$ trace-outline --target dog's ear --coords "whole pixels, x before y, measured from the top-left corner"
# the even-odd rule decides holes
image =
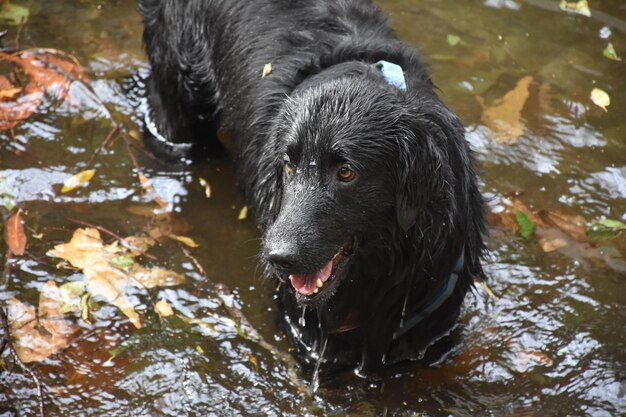
[[[427,114],[421,112],[413,116],[408,123],[410,134],[399,143],[399,172],[396,207],[397,222],[405,234],[419,222],[424,223],[423,227],[441,217],[440,214],[454,212],[454,192],[455,176],[451,169],[450,148],[455,147],[458,140],[458,128],[456,119],[447,120],[446,115],[451,114],[446,108],[434,105]]]

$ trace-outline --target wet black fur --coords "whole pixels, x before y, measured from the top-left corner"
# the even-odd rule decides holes
[[[303,311],[288,280],[278,291],[287,319],[301,335],[302,342],[319,352],[327,339],[324,357],[330,361],[372,367],[419,356],[420,352],[454,326],[463,300],[475,277],[483,275],[480,260],[483,249],[483,203],[461,121],[439,100],[424,63],[416,51],[397,39],[382,12],[369,1],[347,0],[318,1],[302,0],[139,0],[145,27],[144,40],[152,69],[149,100],[159,132],[173,141],[214,142],[218,124],[231,133],[240,182],[248,203],[264,231],[264,261],[273,249],[284,249],[293,255],[286,264],[266,263],[269,274],[284,282],[289,273],[309,273],[320,269],[342,245],[354,237],[359,244],[346,275],[336,290],[307,307],[304,327],[298,323]],[[401,320],[404,307],[407,319],[422,310],[447,281],[464,247],[464,266],[452,295],[430,316],[398,340],[392,338]],[[382,59],[402,66],[408,87],[406,92],[387,84],[374,64]],[[336,170],[346,163],[358,173],[353,183],[337,182]],[[292,174],[284,173],[285,154],[297,170]],[[272,72],[262,79],[262,70],[270,62]]]

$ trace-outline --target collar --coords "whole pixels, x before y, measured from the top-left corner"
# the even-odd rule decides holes
[[[443,303],[452,293],[456,286],[457,281],[464,265],[464,247],[456,263],[453,271],[445,284],[441,288],[435,298],[415,315],[405,321],[401,322],[401,325],[396,330],[393,335],[393,339],[394,341],[398,339],[421,322],[443,304]]]
[[[383,60],[381,60],[374,64],[375,67],[381,71],[383,77],[388,84],[396,87],[401,90],[407,90],[407,87],[402,67],[396,64]]]

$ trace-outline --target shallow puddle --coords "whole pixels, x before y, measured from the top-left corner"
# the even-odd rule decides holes
[[[626,412],[626,290],[626,237],[597,241],[584,235],[588,225],[605,218],[626,221],[626,70],[625,63],[602,54],[610,42],[618,57],[626,58],[626,7],[622,1],[590,1],[591,18],[560,10],[556,1],[538,0],[434,1],[381,1],[400,37],[424,51],[445,102],[461,116],[481,166],[484,194],[489,198],[491,231],[486,269],[493,296],[481,286],[467,298],[461,321],[448,343],[452,350],[444,357],[387,370],[381,381],[365,381],[351,374],[322,375],[318,392],[310,394],[311,369],[294,368],[290,345],[276,324],[277,312],[271,283],[263,277],[257,259],[259,233],[252,218],[239,219],[244,204],[234,185],[232,164],[228,154],[175,164],[152,157],[140,141],[130,77],[148,68],[141,46],[141,23],[133,1],[11,1],[28,9],[29,17],[23,27],[0,20],[0,29],[9,29],[2,40],[5,48],[50,48],[74,55],[86,71],[86,77],[69,82],[66,98],[47,97],[24,122],[0,132],[0,193],[3,205],[21,207],[29,244],[25,255],[6,259],[0,298],[6,304],[13,297],[28,306],[38,306],[41,291],[49,280],[59,285],[83,281],[84,274],[46,253],[59,244],[70,241],[75,229],[98,226],[104,246],[127,236],[154,235],[158,242],[143,256],[123,255],[146,268],[164,268],[185,275],[184,284],[146,289],[130,285],[126,297],[142,322],[139,329],[122,311],[101,297],[88,300],[89,320],[80,319],[85,307],[67,315],[76,331],[60,350],[43,361],[30,364],[44,385],[47,416],[183,416],[231,415],[474,416],[617,415]],[[0,415],[35,415],[38,411],[37,391],[31,378],[14,366],[5,354],[0,365]],[[62,183],[71,175],[87,169],[96,170],[92,180],[72,192],[61,193]],[[522,238],[516,220],[517,211],[527,212],[537,226],[535,237]],[[595,87],[611,97],[606,112],[589,98]],[[164,299],[176,314],[160,318],[153,305]],[[128,133],[104,142],[114,127],[113,120]],[[166,235],[189,237],[199,246],[193,248]],[[241,311],[259,335],[248,329],[233,311]],[[9,65],[0,61],[0,73],[7,74]],[[210,199],[200,179],[210,184]],[[6,225],[10,212],[0,207]]]

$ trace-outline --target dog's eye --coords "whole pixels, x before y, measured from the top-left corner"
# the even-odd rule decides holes
[[[355,172],[348,167],[346,166],[342,166],[337,172],[337,179],[343,182],[350,182],[354,180],[356,176],[356,172]]]
[[[284,157],[284,169],[287,174],[292,174],[294,171],[294,167],[289,158],[286,154]]]

